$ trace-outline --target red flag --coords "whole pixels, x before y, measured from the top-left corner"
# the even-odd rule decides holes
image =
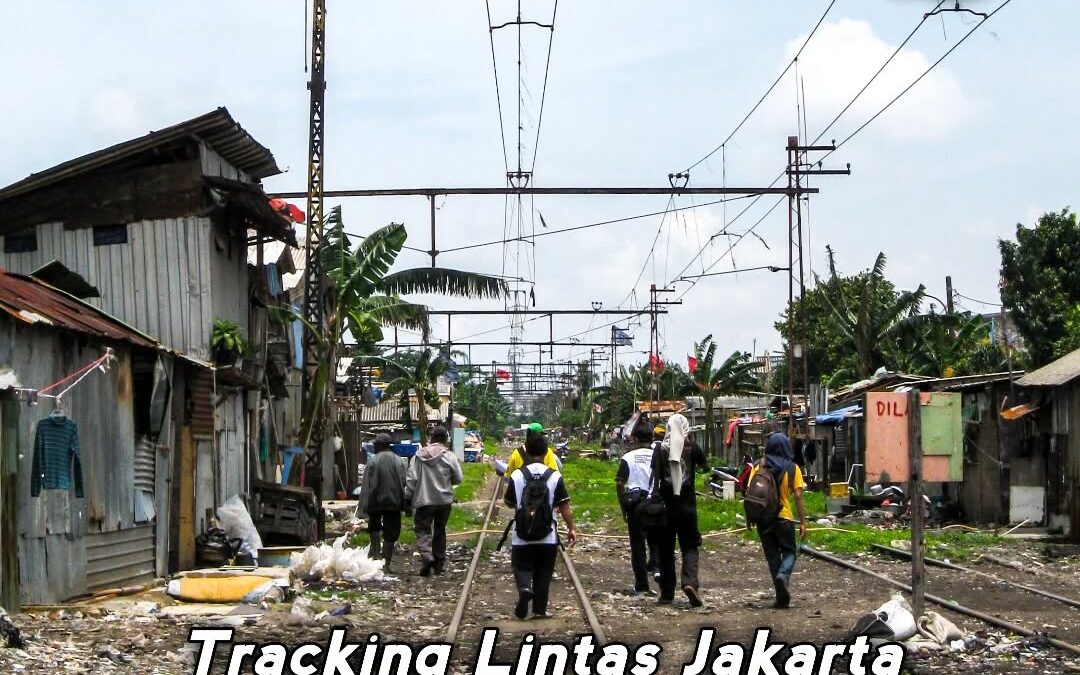
[[[659,373],[664,371],[665,365],[662,359],[656,354],[650,354],[649,357],[648,366],[649,370],[655,373]]]
[[[511,376],[510,372],[502,369],[496,369],[495,374],[496,378],[500,380],[510,380]]]
[[[697,365],[697,359],[692,356],[687,356],[689,372],[692,374],[696,371]]]

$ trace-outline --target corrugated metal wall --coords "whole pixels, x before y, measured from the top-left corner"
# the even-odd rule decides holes
[[[249,487],[247,453],[245,444],[244,393],[228,394],[221,402],[218,409],[219,430],[218,435],[218,506],[233,495],[247,495]]]
[[[88,590],[134,585],[150,581],[156,576],[155,563],[155,528],[153,523],[132,528],[110,532],[88,534],[86,538],[86,584]]]
[[[38,225],[38,249],[31,252],[7,254],[0,252],[0,267],[16,273],[27,274],[55,259],[82,276],[99,290],[101,297],[87,301],[176,350],[205,360],[210,358],[210,337],[214,317],[236,321],[247,331],[247,276],[244,244],[213,233],[209,218],[188,217],[129,223],[129,242],[125,244],[94,246],[92,228],[66,230],[61,222]]]
[[[22,407],[18,428],[20,452],[18,498],[21,592],[24,603],[37,604],[60,601],[86,591],[86,532],[113,532],[134,527],[134,420],[130,353],[125,347],[113,344],[119,359],[107,373],[95,372],[67,395],[62,407],[79,428],[85,498],[75,499],[73,491],[46,490],[38,497],[30,497],[30,475],[36,424],[53,410],[53,403],[45,398],[36,407]],[[38,388],[58,380],[101,355],[102,346],[81,344],[75,336],[43,327],[33,327],[6,319],[0,321],[0,361],[14,366],[23,385]]]

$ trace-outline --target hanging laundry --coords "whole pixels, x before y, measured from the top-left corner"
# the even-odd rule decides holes
[[[66,416],[50,416],[38,421],[35,433],[34,450],[31,477],[31,495],[35,497],[40,495],[42,489],[53,489],[68,490],[74,485],[76,498],[83,498],[83,481],[78,433],[78,428],[75,422]]]

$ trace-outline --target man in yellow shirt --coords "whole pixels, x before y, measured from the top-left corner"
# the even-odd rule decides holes
[[[503,475],[508,478],[512,475],[514,471],[525,465],[525,454],[523,445],[512,452]],[[548,467],[556,471],[561,471],[562,466],[552,449],[549,446],[542,462]],[[542,435],[544,430],[540,423],[534,422],[529,425],[526,431],[526,440],[534,435]]]
[[[796,561],[797,549],[794,512],[792,506],[793,501],[798,510],[799,537],[806,540],[806,511],[802,496],[805,484],[801,469],[794,461],[794,454],[789,438],[780,432],[768,436],[765,459],[754,467],[748,481],[752,481],[754,476],[762,467],[772,472],[779,494],[781,510],[776,520],[766,525],[758,524],[759,537],[776,593],[775,608],[787,608],[790,603],[789,582]]]

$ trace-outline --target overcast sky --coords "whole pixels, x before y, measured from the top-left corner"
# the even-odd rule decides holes
[[[889,111],[826,161],[836,169],[850,161],[853,175],[817,178],[809,210],[807,263],[824,273],[825,245],[831,245],[844,272],[866,268],[879,250],[889,257],[888,276],[904,289],[922,283],[942,298],[946,274],[965,297],[997,301],[998,239],[1047,210],[1073,205],[1078,175],[1076,136],[1079,2],[1016,0],[995,16]],[[266,181],[267,190],[305,190],[308,105],[303,0],[75,1],[4,0],[1,6],[6,92],[0,103],[0,183],[9,183],[73,157],[223,106],[272,152],[286,173]],[[828,4],[826,0],[645,2],[641,0],[564,0],[558,7],[534,181],[541,186],[660,186],[721,143],[792,57]],[[328,189],[423,186],[500,186],[505,172],[485,5],[479,0],[369,2],[329,0],[326,178]],[[748,230],[776,200],[766,197],[732,223],[747,200],[682,212],[663,221],[656,216],[536,240],[534,269],[530,249],[479,248],[440,256],[442,266],[535,278],[537,308],[627,307],[647,302],[649,283],[669,283],[725,223],[735,236]],[[838,0],[799,61],[809,135],[815,137],[934,5],[930,0]],[[787,298],[786,275],[759,271],[704,279],[662,323],[664,355],[681,362],[695,341],[712,332],[724,351],[780,349],[773,325]],[[693,185],[767,185],[784,168],[786,136],[797,133],[794,69],[724,149],[692,170]],[[933,17],[825,139],[843,139],[951,47],[974,23],[969,14]],[[782,205],[756,227],[755,236],[716,238],[686,273],[786,263],[786,210]],[[438,199],[439,249],[503,238],[506,206],[502,197]],[[534,205],[551,229],[664,210],[668,197],[537,197]],[[408,225],[411,246],[428,249],[428,207],[423,197],[343,200],[348,229],[361,234],[393,220]],[[522,95],[525,169],[531,165],[547,47],[547,30],[524,28]],[[517,165],[516,31],[496,31],[496,50],[509,164]],[[461,317],[451,326],[454,339],[501,326],[486,339],[509,335],[502,318]],[[556,339],[607,323],[609,319],[566,318],[555,321]],[[648,345],[647,325],[633,328],[635,348],[622,350],[620,361],[641,360]],[[552,0],[524,1],[523,19],[551,20]],[[491,0],[494,24],[511,19],[516,2]],[[474,362],[504,358],[505,348],[474,348]],[[469,303],[439,299],[438,308],[501,307],[501,302]],[[529,339],[547,339],[547,320],[529,323]],[[426,256],[404,251],[398,267],[428,264]],[[610,331],[605,326],[581,338],[606,343]],[[996,309],[961,298],[962,306],[977,312]],[[988,12],[999,3],[974,1],[963,4]],[[558,348],[555,359],[582,353]],[[446,319],[438,320],[437,335],[446,336]]]

